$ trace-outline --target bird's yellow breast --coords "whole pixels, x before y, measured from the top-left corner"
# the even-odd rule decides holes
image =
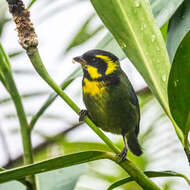
[[[88,94],[92,96],[102,96],[102,95],[104,92],[106,88],[105,84],[104,82],[96,81],[91,81],[86,78],[84,78],[83,83],[83,92],[84,94]]]

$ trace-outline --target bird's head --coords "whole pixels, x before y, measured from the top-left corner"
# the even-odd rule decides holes
[[[80,63],[83,69],[84,74],[84,78],[85,77],[92,80],[100,80],[105,78],[116,73],[117,70],[119,70],[120,66],[118,58],[116,56],[109,52],[101,50],[91,50],[89,51],[88,51],[81,56],[80,56],[73,58],[73,61],[76,62]]]

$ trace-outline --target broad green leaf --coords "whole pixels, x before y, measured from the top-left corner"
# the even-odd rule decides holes
[[[66,53],[72,49],[72,48],[77,46],[80,45],[88,40],[98,33],[99,31],[103,29],[103,26],[101,25],[95,27],[95,29],[90,29],[90,26],[89,26],[92,20],[94,19],[95,15],[94,13],[90,15],[84,23],[79,29],[75,36],[73,38],[70,43],[66,48],[65,53]]]
[[[115,38],[124,52],[134,65],[141,74],[149,86],[149,87],[160,103],[168,115],[169,113],[169,109],[167,97],[167,82],[170,68],[170,64],[165,45],[165,43],[160,32],[160,31],[155,22],[149,5],[146,1],[138,0],[119,0],[111,1],[107,0],[101,1],[95,0],[91,0],[91,1],[99,16]]]
[[[182,174],[171,171],[165,171],[161,172],[155,171],[145,171],[144,173],[149,177],[154,177],[152,178],[159,177],[179,177],[184,178],[189,185],[190,185],[190,182],[187,177]],[[110,186],[109,186],[107,190],[110,190],[115,189],[115,188],[130,182],[134,181],[132,177],[129,177],[122,179],[114,183]]]
[[[175,56],[174,59],[170,73],[168,85],[168,96],[169,100],[170,110],[174,119],[185,135],[187,135],[190,129],[190,32],[188,32],[188,33],[185,37],[181,43],[178,48]]]
[[[176,12],[171,19],[169,23],[168,29],[167,40],[167,48],[171,62],[173,61],[174,57],[178,47],[188,31],[190,30],[190,24],[189,20],[190,16],[190,1],[188,0],[184,0],[184,2]]]
[[[49,171],[67,167],[92,161],[100,159],[110,159],[108,158],[112,157],[112,153],[103,152],[97,151],[86,151],[88,152],[83,152],[67,155],[58,157],[44,161],[29,165],[17,168],[4,171],[0,172],[0,183],[3,183],[11,180],[15,180],[23,178],[23,177],[35,174]]]
[[[183,1],[184,0],[175,0],[171,1],[161,0],[149,0],[149,1],[151,5],[152,11],[156,21],[159,27],[161,27],[161,31],[164,38],[165,40],[166,38],[167,33],[167,29],[168,23],[167,22],[175,12],[180,5]],[[121,49],[116,41],[110,33],[109,33],[98,43],[97,47],[101,49],[106,49],[104,50],[110,51],[116,54],[119,58],[121,60],[125,58],[126,58],[126,56]]]
[[[74,166],[68,167],[70,168],[59,169],[54,171],[48,172],[41,174],[37,175],[38,177],[38,179],[40,190],[64,190],[62,189],[70,190],[74,190],[76,184],[80,176],[86,171],[87,167],[85,164],[81,164],[83,165]],[[8,182],[1,184],[0,185],[0,190],[12,190],[10,189],[19,190],[26,190],[26,187],[22,184],[16,181],[10,181],[12,182]]]

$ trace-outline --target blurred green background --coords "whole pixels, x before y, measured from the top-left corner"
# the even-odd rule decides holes
[[[79,55],[88,50],[93,48],[106,46],[106,49],[116,53],[117,54],[119,46],[109,43],[105,45],[105,38],[103,46],[101,41],[107,33],[107,31],[102,24],[94,12],[93,8],[88,0],[66,0],[62,1],[56,0],[53,1],[48,0],[44,1],[36,1],[30,9],[32,22],[34,23],[39,42],[39,48],[42,58],[47,69],[50,74],[59,84],[77,68],[78,64],[72,64],[72,57]],[[149,91],[147,91],[146,84],[127,58],[123,55],[119,55],[122,59],[121,66],[128,75],[138,95],[141,107],[140,141],[144,150],[144,154],[139,159],[129,153],[129,157],[140,166],[143,170],[173,170],[184,174],[189,175],[187,168],[188,164],[181,145],[178,140],[169,120],[163,112],[160,106]],[[35,155],[35,160],[41,160],[65,154],[87,150],[109,150],[96,135],[84,124],[78,122],[78,116],[58,97],[38,121],[34,128],[32,138]],[[48,86],[35,72],[30,62],[18,43],[17,33],[15,31],[15,26],[7,9],[7,5],[5,0],[0,0],[0,39],[6,51],[9,55],[18,89],[22,95],[25,109],[29,120],[40,108],[52,92]],[[56,171],[59,175],[56,179],[57,189],[63,189],[64,183],[70,180],[67,189],[84,190],[104,190],[112,183],[117,180],[126,177],[126,173],[120,168],[110,161],[102,160]],[[19,126],[14,107],[8,94],[0,83],[0,166],[8,168],[21,164],[22,149],[21,138],[19,131]],[[79,75],[66,90],[67,94],[82,108],[84,108],[81,93],[81,76]],[[165,189],[163,190],[171,190],[188,189],[187,185],[182,179],[176,178],[153,179]],[[55,174],[51,172],[48,179],[48,173],[40,174],[40,183],[44,184],[44,178],[48,181],[44,189],[52,189],[55,187],[50,187],[51,179]],[[123,145],[121,137],[107,133],[107,134],[121,149]],[[122,186],[117,190],[127,189],[134,190],[142,189],[134,183],[130,183]],[[22,189],[21,185],[16,182],[11,183],[14,188]],[[0,189],[11,189],[5,184],[1,184]],[[154,1],[151,1],[153,10],[155,7]],[[30,1],[24,0],[25,4],[28,5]]]

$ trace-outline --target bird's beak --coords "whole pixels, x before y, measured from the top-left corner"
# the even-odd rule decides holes
[[[76,56],[78,57],[74,57],[72,61],[73,63],[77,62],[81,64],[82,68],[83,67],[87,64],[86,61],[81,57],[83,56]]]

